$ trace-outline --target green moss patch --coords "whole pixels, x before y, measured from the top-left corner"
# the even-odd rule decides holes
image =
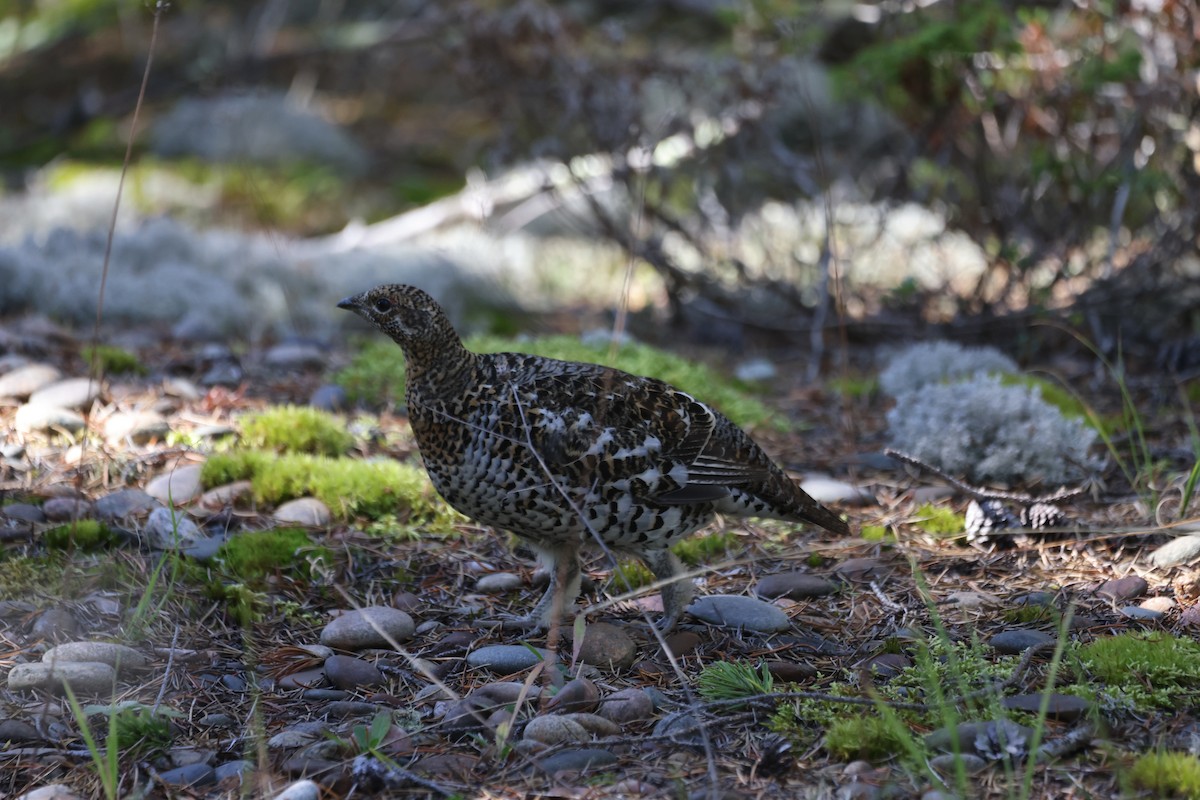
[[[340,419],[320,410],[309,407],[288,405],[274,408],[246,416],[241,422],[243,442],[250,447],[272,450],[284,453],[306,453],[329,456],[344,455],[354,443],[354,439]]]
[[[326,548],[313,545],[305,531],[297,528],[282,528],[273,530],[243,533],[232,538],[223,545],[218,552],[218,557],[231,577],[248,584],[260,584],[269,576],[285,571],[306,580],[311,578],[311,569],[315,560],[329,561],[329,552]]]
[[[716,558],[725,556],[730,550],[736,548],[738,543],[738,537],[733,533],[726,531],[717,531],[705,535],[692,537],[678,542],[672,549],[684,564],[691,566],[695,566],[712,562]]]
[[[748,427],[755,427],[769,422],[782,430],[788,427],[787,422],[750,394],[744,384],[721,376],[712,368],[643,344],[624,344],[612,356],[608,347],[588,345],[571,336],[552,336],[526,340],[484,336],[470,338],[466,343],[469,349],[482,353],[519,352],[565,360],[604,364],[635,374],[658,378],[692,394],[719,409],[737,424]],[[376,405],[397,402],[403,397],[405,369],[402,351],[390,341],[371,341],[362,347],[350,365],[336,376],[336,381],[345,388],[351,400]]]
[[[122,374],[145,375],[148,371],[136,355],[118,347],[100,344],[95,346],[88,345],[81,349],[81,357],[90,365],[98,361],[101,371],[105,374],[115,375]]]
[[[942,538],[961,535],[965,532],[965,518],[950,509],[927,503],[921,506],[917,512],[918,518],[915,524],[922,530],[934,536]]]
[[[1126,792],[1132,794],[1147,792],[1154,798],[1179,798],[1183,800],[1195,800],[1200,797],[1200,760],[1190,754],[1177,752],[1159,752],[1141,755],[1122,777],[1122,785]]]
[[[57,550],[77,549],[82,550],[93,550],[107,548],[117,541],[116,534],[103,523],[93,520],[78,520],[48,529],[43,534],[43,541],[48,549]]]
[[[457,518],[454,512],[437,496],[424,471],[420,468],[386,459],[364,461],[356,459],[290,453],[277,455],[259,450],[246,450],[212,455],[202,469],[202,482],[209,488],[238,480],[250,480],[255,499],[259,504],[274,505],[303,496],[314,496],[327,505],[333,514],[344,520],[360,517],[376,519],[392,514],[406,523],[449,528]]]
[[[1166,708],[1177,706],[1182,694],[1195,699],[1200,689],[1200,642],[1157,632],[1142,634],[1130,633],[1098,639],[1078,649],[1077,654],[1081,666],[1089,678],[1087,684],[1104,687],[1104,693],[1125,697],[1136,707],[1151,705]]]

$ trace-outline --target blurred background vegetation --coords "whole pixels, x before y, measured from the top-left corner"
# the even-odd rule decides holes
[[[589,260],[546,243],[572,241],[605,248],[619,289],[625,265],[634,264],[645,301],[701,338],[749,328],[816,344],[836,331],[888,337],[899,327],[952,324],[964,338],[1021,337],[1035,318],[1064,320],[1108,352],[1122,349],[1182,370],[1200,365],[1200,266],[1196,251],[1200,156],[1197,6],[1174,0],[1047,2],[781,2],[777,0],[660,0],[621,2],[295,0],[175,2],[159,7],[131,0],[10,0],[0,5],[0,155],[4,181],[0,244],[92,218],[85,212],[54,215],[29,200],[86,185],[110,186],[124,156],[157,12],[160,22],[124,200],[136,216],[169,215],[195,226],[255,231],[315,242],[415,242],[447,227],[468,226],[503,244],[511,233],[535,238],[559,269],[546,285],[576,284],[594,297]],[[112,204],[88,202],[101,224]]]

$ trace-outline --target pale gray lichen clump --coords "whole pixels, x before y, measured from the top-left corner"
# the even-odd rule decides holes
[[[891,358],[888,365],[881,373],[879,379],[880,387],[883,392],[894,397],[929,385],[967,378],[981,372],[995,374],[1018,374],[1020,370],[1014,361],[996,349],[989,347],[965,347],[956,343],[944,341],[935,341],[915,344],[904,349]]]
[[[995,369],[1009,360],[997,352],[981,358],[978,370],[965,371],[964,348],[932,348],[926,345],[908,350],[891,363],[889,386],[908,385],[896,395],[896,406],[887,414],[891,446],[916,458],[974,482],[1029,483],[1055,484],[1079,480],[1094,466],[1088,455],[1097,433],[1081,420],[1068,418],[1042,398],[1037,386],[1007,385],[994,372],[1015,373],[1017,369]],[[948,354],[947,363],[928,365],[917,361],[941,353]],[[922,383],[903,380],[917,374],[930,379]],[[946,383],[945,377],[956,373],[969,376]]]

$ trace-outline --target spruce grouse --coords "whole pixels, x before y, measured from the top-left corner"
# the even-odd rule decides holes
[[[526,540],[550,569],[550,587],[525,622],[547,627],[560,608],[571,608],[580,590],[579,548],[598,539],[613,550],[629,553],[643,560],[663,585],[663,631],[675,627],[694,589],[669,547],[714,519],[716,514],[768,517],[813,523],[832,532],[848,533],[847,524],[800,489],[743,430],[706,404],[664,382],[602,366],[515,353],[477,354],[466,350],[443,309],[426,292],[408,285],[384,285],[337,303],[374,324],[402,347],[407,364],[406,402],[412,428],[433,486],[453,507],[483,524],[511,531]]]

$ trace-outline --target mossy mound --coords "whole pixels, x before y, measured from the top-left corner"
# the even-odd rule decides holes
[[[354,443],[354,439],[340,419],[328,413],[310,407],[289,405],[272,408],[246,416],[241,420],[242,440],[249,447],[276,451],[282,453],[305,453],[328,456],[339,456],[345,454]]]
[[[256,502],[271,506],[304,496],[316,497],[328,506],[333,514],[344,520],[361,517],[375,520],[392,514],[405,523],[449,527],[455,518],[454,512],[437,496],[424,471],[418,467],[385,459],[363,461],[358,459],[292,453],[278,454],[255,449],[212,455],[203,466],[202,483],[209,488],[240,480],[250,480]]]

